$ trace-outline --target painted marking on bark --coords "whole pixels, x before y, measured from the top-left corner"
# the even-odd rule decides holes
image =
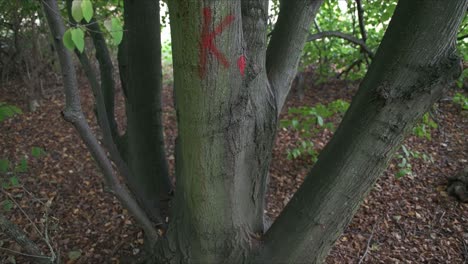
[[[246,62],[246,57],[243,55],[241,55],[238,60],[237,63],[238,68],[242,76],[244,76],[245,72]]]
[[[224,29],[228,26],[234,21],[235,17],[231,15],[226,16],[218,26],[216,26],[214,30],[210,31],[209,27],[211,23],[212,19],[212,14],[210,8],[206,7],[207,8],[203,8],[203,24],[201,38],[199,72],[202,79],[206,74],[206,69],[208,61],[208,53],[211,52],[221,63],[225,68],[229,68],[229,63],[227,59],[217,48],[214,43],[216,36],[222,33]]]

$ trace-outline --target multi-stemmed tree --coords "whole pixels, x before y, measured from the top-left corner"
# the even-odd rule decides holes
[[[62,39],[65,29],[56,0],[42,0],[62,68],[66,102],[63,117],[75,126],[101,169],[111,189],[145,231],[149,252],[148,263],[313,263],[322,262],[333,244],[352,217],[356,209],[385,167],[404,135],[441,95],[462,70],[459,58],[456,54],[456,34],[468,6],[468,0],[400,0],[384,38],[362,83],[340,126],[297,192],[271,227],[264,221],[265,197],[268,181],[268,172],[279,115],[294,77],[311,22],[322,0],[281,0],[279,16],[271,37],[267,36],[268,0],[169,0],[174,70],[174,95],[177,114],[178,136],[176,142],[175,188],[171,183],[164,149],[161,100],[162,85],[159,2],[150,0],[124,0],[124,38],[119,47],[118,66],[126,101],[127,123],[125,135],[117,134],[114,116],[114,69],[98,23],[85,24],[95,45],[101,83],[90,68],[86,71],[94,89],[99,124],[103,132],[103,148],[91,132],[80,106],[77,82],[71,54],[64,46]],[[85,53],[76,52],[83,66],[90,65]],[[119,182],[117,172],[124,176],[126,183]],[[172,201],[168,212],[167,197]],[[169,223],[162,221],[169,215]]]

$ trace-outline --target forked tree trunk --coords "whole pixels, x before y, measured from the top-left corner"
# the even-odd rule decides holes
[[[283,36],[278,33],[287,21],[301,20],[301,8],[288,1],[282,1],[283,10],[290,11],[281,16],[267,52],[265,32],[266,4],[252,1],[205,1],[169,1],[174,62],[175,93],[179,130],[176,161],[177,186],[172,218],[167,235],[157,251],[154,263],[317,263],[322,261],[337,238],[351,218],[362,199],[385,168],[395,149],[401,143],[404,134],[442,93],[443,89],[460,73],[459,59],[455,54],[454,39],[468,1],[417,1],[401,0],[373,64],[335,137],[322,153],[303,185],[271,229],[263,236],[263,202],[272,145],[277,122],[276,116],[282,105],[297,65],[298,57],[285,58],[283,53],[302,49],[306,31],[296,39],[291,31],[305,31],[308,27],[293,29]],[[247,61],[244,76],[239,62],[243,57]],[[285,39],[296,41],[288,44]]]
[[[263,223],[268,170],[278,117],[293,78],[310,23],[322,0],[282,0],[277,24],[267,48],[266,26],[268,0],[214,1],[194,1],[190,0],[168,1],[170,11],[173,51],[175,96],[179,133],[176,145],[176,168],[177,186],[168,230],[159,237],[140,208],[119,184],[110,164],[86,123],[80,107],[75,76],[70,57],[61,41],[63,29],[54,0],[46,0],[44,6],[62,65],[67,102],[64,117],[74,124],[100,166],[116,195],[134,215],[149,237],[157,241],[150,263],[321,263],[333,244],[348,223],[362,199],[385,168],[394,151],[401,143],[403,136],[461,72],[460,60],[455,53],[455,36],[468,4],[468,0],[400,0],[380,48],[358,92],[334,137],[322,153],[301,187],[270,229],[266,230]],[[156,158],[162,146],[160,108],[157,100],[160,90],[150,88],[160,82],[160,51],[158,10],[157,3],[152,1],[127,0],[125,4],[127,37],[125,84],[127,90],[129,127],[129,160],[142,187],[143,197],[157,199],[161,190],[161,177],[154,181],[150,176],[156,174],[163,158]],[[55,8],[54,12],[47,12],[52,3]]]

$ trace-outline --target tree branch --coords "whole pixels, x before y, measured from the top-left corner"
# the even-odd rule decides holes
[[[310,34],[307,39],[307,41],[312,41],[320,39],[327,37],[337,37],[343,39],[360,46],[369,56],[371,58],[375,57],[373,52],[364,42],[364,41],[357,38],[352,35],[337,31],[323,31],[315,34]]]
[[[92,68],[88,58],[85,52],[81,53],[77,51],[75,53],[80,61],[82,66],[89,81],[96,101],[97,115],[98,122],[102,132],[103,136],[103,141],[104,145],[109,152],[111,160],[115,163],[120,173],[124,178],[129,187],[133,192],[137,194],[137,187],[133,183],[132,178],[132,174],[128,166],[124,160],[113,139],[112,134],[106,113],[104,98],[98,82],[96,76],[92,70]],[[163,220],[156,216],[156,220],[160,223],[163,223]],[[137,198],[139,197],[135,195]]]
[[[100,66],[101,84],[99,81],[86,53],[75,50],[75,54],[78,58],[83,68],[92,89],[95,100],[97,112],[96,114],[99,126],[103,132],[104,143],[107,149],[111,149],[115,140],[118,140],[117,126],[115,122],[114,113],[114,96],[115,84],[113,76],[113,67],[107,47],[100,28],[98,24],[93,18],[90,23],[86,25],[92,37],[94,45],[96,48],[96,57]],[[74,19],[71,13],[72,5],[72,0],[66,0],[68,19],[74,24],[78,23]]]
[[[103,102],[105,103],[105,107],[108,123],[110,127],[110,131],[112,136],[116,141],[119,137],[117,129],[117,125],[115,121],[114,110],[115,90],[114,69],[107,45],[100,27],[98,23],[93,18],[92,21],[88,24],[86,26],[89,30],[96,52],[96,58],[99,63],[100,74],[101,78],[101,84],[100,88],[102,92]]]
[[[164,127],[162,115],[162,80],[160,22],[159,16],[160,8],[153,0],[146,0],[134,1],[126,0],[124,3],[125,45],[120,58],[123,62],[128,64],[123,67],[126,72],[121,76],[125,76],[126,104],[128,151],[128,165],[132,172],[133,186],[138,186],[138,195],[143,197],[142,201],[145,209],[151,216],[158,217],[155,208],[161,208],[162,212],[167,204],[161,200],[167,200],[167,196],[173,189],[172,183],[169,177],[169,169],[165,151],[164,132]]]
[[[364,11],[362,5],[361,0],[355,0],[357,7],[358,18],[359,26],[362,38],[363,43],[365,43],[367,39],[367,33],[365,28],[364,19]]]
[[[338,79],[344,74],[346,79],[347,76],[351,70],[362,62],[362,58],[360,59],[359,59],[355,61],[350,65],[343,71],[336,76],[337,80]]]
[[[91,87],[96,101],[97,119],[103,135],[103,141],[104,145],[109,152],[111,159],[115,164],[131,190],[137,194],[137,188],[133,184],[131,172],[116,144],[115,139],[120,140],[120,138],[112,128],[109,119],[111,117],[115,124],[115,119],[113,119],[113,103],[111,109],[111,111],[106,113],[110,109],[106,109],[105,97],[103,94],[103,90],[110,89],[111,96],[113,101],[114,81],[108,67],[101,67],[101,86],[99,83],[96,75],[88,57],[85,52],[81,53],[75,49],[75,54],[78,58],[83,68]],[[100,64],[106,64],[107,59],[111,60],[108,53],[107,46],[99,48],[106,50],[99,53],[104,53],[95,57],[100,57],[104,62]],[[71,0],[67,0],[67,6],[69,18],[74,24],[75,22],[71,14]],[[102,36],[100,36],[96,42],[95,40],[95,45],[106,45],[103,39],[101,40]],[[163,223],[162,219],[156,218],[158,222]],[[91,30],[100,30],[99,26],[97,29],[93,27]],[[105,89],[101,89],[105,85],[110,86]],[[110,64],[110,71],[113,71],[112,65]],[[103,78],[108,80],[106,81],[102,80]]]
[[[468,34],[460,36],[457,38],[457,41],[464,40],[462,39],[468,38]]]
[[[351,219],[361,202],[385,168],[397,147],[401,144],[404,136],[429,108],[436,101],[443,95],[445,89],[461,74],[460,59],[456,54],[455,40],[457,31],[468,5],[468,0],[455,0],[437,1],[413,0],[411,1],[399,1],[387,31],[376,55],[350,107],[331,141],[321,152],[316,163],[299,189],[263,238],[263,246],[253,262],[260,263],[273,259],[278,263],[319,263],[323,262],[331,247]]]
[[[26,233],[25,233],[14,224],[5,218],[3,214],[0,214],[0,230],[10,238],[17,242],[28,254],[24,254],[19,252],[15,252],[13,253],[33,258],[35,262],[42,264],[48,264],[53,263],[51,259],[43,254],[37,244],[32,241],[28,238]],[[3,248],[1,250],[9,250]]]
[[[101,147],[92,132],[83,114],[81,107],[75,69],[74,68],[70,52],[63,46],[62,37],[64,33],[64,27],[57,4],[56,0],[42,0],[43,7],[51,32],[57,52],[62,71],[66,101],[65,111],[62,111],[64,119],[73,124],[87,147],[103,172],[104,178],[114,194],[130,212],[134,217],[137,222],[144,230],[149,239],[153,241],[157,240],[158,234],[148,217],[125,188],[120,183],[118,177],[114,173],[111,163],[107,157],[105,152]]]
[[[266,65],[266,69],[269,80],[276,97],[277,110],[279,114],[285,101],[293,80],[296,74],[297,68],[311,23],[323,0],[296,0],[292,1],[280,1],[280,11],[277,22],[275,25],[269,45],[267,49]]]

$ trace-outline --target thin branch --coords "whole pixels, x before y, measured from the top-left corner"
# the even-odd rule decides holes
[[[372,240],[374,234],[375,228],[377,223],[373,223],[375,224],[373,225],[371,233],[368,239],[366,248],[364,253],[360,259],[358,263],[358,264],[362,264],[366,257],[370,248],[370,244]]]
[[[461,237],[461,240],[463,245],[464,251],[463,255],[464,257],[464,262],[463,262],[464,264],[468,263],[468,246],[463,237]]]
[[[350,65],[343,71],[336,76],[337,80],[338,79],[344,74],[346,78],[351,70],[362,62],[362,58],[360,59],[359,59],[355,61]]]
[[[466,38],[468,38],[468,34],[465,34],[467,35],[463,35],[458,37],[457,38],[458,41],[462,40]]]
[[[364,11],[362,5],[361,0],[355,0],[357,7],[358,18],[360,31],[361,32],[362,40],[365,43],[367,39],[367,33],[365,28],[364,19]]]
[[[0,188],[0,191],[10,199],[18,208],[21,212],[32,225],[37,233],[42,237],[40,238],[44,238],[44,237],[43,233],[42,233],[34,222],[29,216],[22,208],[18,203],[12,196],[12,195],[7,192],[3,189]]]
[[[10,238],[17,242],[27,253],[27,254],[3,248],[0,249],[14,253],[19,254],[30,257],[34,257],[38,263],[45,264],[49,264],[53,261],[50,257],[44,256],[37,244],[30,240],[25,232],[18,228],[18,226],[11,222],[6,218],[5,218],[3,214],[0,214],[0,230]]]
[[[39,255],[28,254],[24,253],[14,250],[2,247],[0,247],[0,251],[1,250],[18,255],[19,255],[27,257],[43,259],[50,260],[50,257]],[[47,262],[45,263],[49,263],[51,262]]]
[[[81,53],[76,50],[74,51],[81,63],[87,77],[93,90],[97,107],[97,117],[99,125],[103,131],[104,142],[107,149],[109,149],[113,141],[118,135],[114,114],[114,100],[115,82],[113,76],[113,66],[107,46],[106,42],[102,34],[101,28],[94,18],[86,25],[87,32],[89,31],[95,47],[95,54],[96,58],[99,63],[100,83],[99,83],[94,69],[92,68],[88,58],[85,53]],[[67,0],[66,3],[69,20],[79,25],[80,23],[75,21],[71,13],[72,7],[72,0]],[[102,112],[102,108],[99,104],[104,105],[104,112]],[[108,131],[106,130],[110,130],[110,138]]]
[[[52,245],[51,245],[49,236],[48,229],[49,224],[48,217],[49,210],[51,206],[53,198],[52,198],[48,200],[48,202],[43,206],[45,207],[44,218],[44,240],[47,245],[52,256],[52,259],[56,259],[57,257],[57,256]]]
[[[95,98],[96,102],[97,115],[97,119],[103,135],[103,141],[104,145],[109,152],[110,157],[117,167],[119,172],[120,172],[129,185],[131,185],[131,181],[129,180],[132,176],[130,170],[127,165],[117,147],[113,139],[111,127],[109,123],[104,101],[104,97],[96,76],[92,68],[88,58],[85,52],[81,53],[77,52],[74,54],[76,54],[84,70],[89,82]],[[128,186],[132,189],[136,188],[133,186]]]
[[[307,41],[312,41],[328,37],[337,37],[343,39],[344,39],[350,42],[358,45],[368,54],[370,58],[374,58],[374,54],[372,50],[361,40],[357,38],[352,35],[338,31],[324,31],[314,34],[310,34],[307,39]]]
[[[106,181],[113,193],[134,217],[137,222],[144,230],[150,241],[154,242],[158,239],[158,234],[145,212],[141,208],[127,190],[120,182],[113,170],[112,165],[103,149],[92,132],[83,114],[80,103],[77,79],[70,52],[66,49],[62,41],[62,37],[65,31],[62,19],[58,12],[57,2],[54,0],[42,0],[44,10],[54,41],[61,66],[66,98],[66,103],[65,110],[62,112],[64,119],[73,124],[82,139],[100,168]]]

